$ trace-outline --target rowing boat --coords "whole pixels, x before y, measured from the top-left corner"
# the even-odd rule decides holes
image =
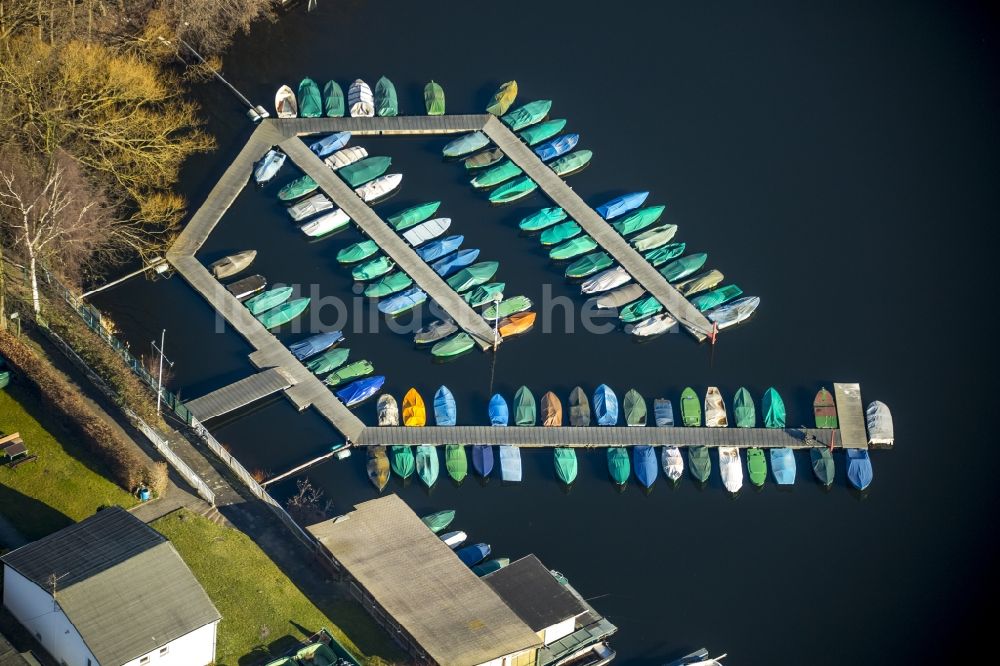
[[[720,471],[724,486],[730,493],[736,493],[741,489],[743,482],[743,471],[741,458],[738,447],[718,447]]]
[[[660,219],[665,209],[665,205],[658,205],[649,207],[642,208],[615,222],[611,225],[623,236],[627,236],[631,234],[648,228]]]
[[[334,393],[348,408],[360,403],[376,394],[381,388],[385,381],[385,376],[374,376],[368,378],[356,380]]]
[[[512,80],[502,84],[493,96],[490,103],[486,106],[486,112],[499,117],[505,114],[516,98],[518,90],[517,82]]]
[[[831,486],[835,479],[835,464],[831,452],[825,447],[810,448],[810,453],[811,463],[814,474],[819,482],[823,485],[828,487]]]
[[[433,409],[436,426],[455,426],[457,422],[457,406],[453,394],[446,386],[442,385],[435,393],[433,403]]]
[[[702,267],[707,259],[707,253],[696,253],[698,254],[688,255],[672,261],[659,270],[660,273],[666,280],[671,282],[679,280],[690,275]]]
[[[336,171],[367,157],[368,153],[364,147],[356,146],[340,149],[332,155],[324,159],[324,163],[332,170]]]
[[[663,246],[647,252],[643,255],[647,262],[651,264],[653,267],[657,267],[682,255],[686,248],[686,243],[681,242],[669,243]]]
[[[443,156],[449,158],[455,158],[464,156],[479,150],[489,144],[490,140],[488,136],[481,131],[478,130],[464,135],[453,140],[446,144],[442,150]]]
[[[422,397],[416,389],[411,387],[404,396],[402,405],[403,409],[402,411],[403,425],[409,427],[423,427],[426,423],[426,408]]]
[[[530,311],[515,314],[500,320],[497,325],[498,333],[502,339],[525,332],[533,327],[537,314]]]
[[[274,328],[288,322],[297,317],[309,306],[310,298],[299,298],[285,303],[260,314],[256,317],[264,327],[268,329]]]
[[[554,463],[556,474],[560,481],[567,485],[571,485],[576,479],[578,472],[578,461],[575,449],[567,447],[556,447],[554,450]]]
[[[728,427],[728,418],[724,402],[718,387],[711,386],[707,388],[704,404],[705,427]]]
[[[432,219],[417,225],[407,230],[402,233],[403,238],[414,247],[416,247],[429,240],[436,238],[441,235],[450,227],[451,219],[442,217]]]
[[[420,518],[421,520],[433,533],[437,534],[449,526],[454,519],[456,512],[453,510],[444,510]]]
[[[477,189],[487,189],[501,184],[523,173],[519,166],[508,160],[480,172],[477,176],[470,180],[470,184]]]
[[[258,185],[264,185],[275,177],[287,158],[286,154],[276,149],[271,149],[255,164],[254,171],[254,176],[255,180]]]
[[[278,119],[291,118],[295,118],[298,114],[298,106],[295,94],[288,85],[282,85],[275,94],[275,108]]]
[[[392,445],[389,450],[389,457],[391,469],[395,473],[402,479],[407,479],[415,472],[415,460],[413,452],[410,446],[398,445]]]
[[[571,152],[553,161],[549,166],[556,174],[562,177],[566,177],[575,173],[581,170],[588,165],[591,160],[593,155],[592,151],[584,149]]]
[[[655,481],[658,473],[658,466],[656,460],[655,451],[653,447],[649,445],[638,445],[633,448],[633,460],[636,478],[644,488],[649,489]]]
[[[709,311],[705,313],[706,317],[718,326],[718,329],[724,329],[740,323],[749,318],[755,311],[760,303],[760,297],[743,297]]]
[[[528,232],[537,231],[545,229],[566,219],[567,215],[563,209],[559,207],[544,208],[522,219],[519,223],[519,229]]]
[[[624,396],[623,405],[625,416],[627,426],[645,426],[647,419],[647,407],[644,399],[640,393],[634,389],[629,389]]]
[[[356,79],[349,88],[348,93],[348,106],[351,117],[374,117],[374,100],[372,92],[367,83],[360,79]]]
[[[650,295],[631,303],[620,310],[619,319],[624,323],[630,323],[637,322],[662,312],[665,308],[654,296]]]
[[[401,271],[395,271],[368,284],[365,288],[364,295],[370,298],[377,298],[387,296],[401,291],[410,287],[413,283],[412,277]]]
[[[461,331],[451,337],[434,344],[431,350],[432,356],[439,358],[446,358],[453,357],[468,351],[476,344],[473,339],[468,333]]]
[[[636,283],[630,283],[607,292],[595,299],[595,306],[600,309],[619,308],[644,296],[646,293],[643,287]]]
[[[346,146],[352,135],[350,131],[342,131],[328,135],[309,144],[308,148],[320,158],[324,158]]]
[[[689,297],[699,293],[713,288],[720,284],[724,278],[723,273],[716,269],[712,269],[695,276],[676,284],[675,287],[680,294]]]
[[[367,474],[370,480],[380,493],[383,491],[388,482],[390,473],[390,466],[385,446],[371,446],[367,448],[367,460],[366,462]]]
[[[702,414],[701,409],[697,395],[691,387],[686,387],[682,392],[680,402],[683,427],[697,427],[701,425]]]
[[[321,216],[302,225],[299,229],[306,235],[313,238],[317,238],[325,236],[341,230],[347,227],[351,220],[343,210],[339,208],[331,212]]]
[[[656,427],[674,427],[674,415],[672,403],[669,399],[661,398],[656,398],[654,401],[654,422]]]
[[[316,375],[321,375],[335,370],[344,364],[349,356],[349,349],[346,348],[330,349],[305,363],[305,367]]]
[[[289,350],[297,360],[303,361],[330,348],[345,338],[341,330],[332,331],[315,334],[299,342],[293,344],[289,346]]]
[[[424,97],[426,113],[431,116],[439,116],[445,114],[446,103],[445,96],[443,89],[439,84],[432,80],[424,88]]]
[[[501,204],[513,202],[527,196],[536,190],[538,186],[530,177],[523,175],[504,184],[492,191],[488,198],[491,204]]]
[[[374,366],[369,360],[359,360],[344,366],[332,372],[324,379],[324,383],[330,386],[334,387],[357,378],[366,376],[374,372]]]
[[[870,484],[873,478],[873,472],[868,451],[863,449],[847,449],[846,453],[847,461],[847,476],[850,483],[858,490],[865,490]]]
[[[494,148],[476,154],[463,160],[466,170],[473,170],[486,168],[497,164],[506,157],[500,148]]]
[[[607,268],[612,265],[614,261],[607,252],[593,252],[578,259],[567,267],[564,272],[565,277],[571,279],[577,279],[584,278]]]
[[[518,295],[501,301],[490,306],[484,311],[482,316],[486,319],[491,321],[504,318],[527,310],[533,305],[529,297],[522,295]]]
[[[617,197],[594,209],[604,220],[611,220],[639,207],[644,203],[649,194],[648,190],[647,192],[635,192]]]
[[[794,483],[796,472],[796,465],[793,449],[786,447],[770,449],[771,467],[776,483],[780,485],[790,485]],[[765,428],[774,429],[784,429],[786,425],[786,410],[782,399],[779,393],[772,387],[766,390],[762,399],[763,420]]]
[[[451,320],[435,320],[423,327],[416,332],[414,336],[414,344],[422,345],[431,344],[439,341],[454,333],[458,330],[458,326]]]
[[[702,446],[693,446],[688,448],[688,467],[693,477],[700,483],[705,483],[710,477],[712,466],[708,447]]]
[[[815,398],[813,404],[816,427],[823,429],[834,429],[838,427],[838,420],[835,402],[831,393],[825,387],[820,389]]]
[[[661,313],[646,318],[632,326],[628,331],[632,335],[638,337],[651,337],[677,330],[677,322],[675,318],[666,313]]]
[[[575,148],[579,140],[579,134],[573,133],[571,134],[565,134],[549,140],[539,145],[533,149],[535,153],[543,162],[547,162],[563,155],[569,152]]]
[[[463,563],[470,567],[474,566],[489,556],[491,549],[489,545],[484,543],[478,543],[458,549],[455,553]]]
[[[494,466],[494,455],[492,447],[488,445],[473,445],[472,450],[472,458],[473,466],[476,471],[481,477],[485,478],[489,476]]]
[[[376,114],[381,117],[392,117],[398,115],[398,102],[396,90],[394,85],[387,77],[383,76],[377,82],[374,93],[374,99]]]
[[[412,206],[387,217],[386,221],[395,231],[402,231],[415,226],[427,220],[437,211],[441,204],[441,200],[424,203]]]
[[[416,448],[416,456],[415,465],[417,474],[423,482],[428,488],[432,487],[437,480],[439,475],[439,461],[436,448],[428,445],[418,445]]]
[[[552,100],[536,100],[512,110],[501,118],[502,121],[511,131],[516,132],[524,128],[539,122],[547,116],[551,108],[552,104]]]
[[[355,188],[371,181],[385,173],[391,165],[391,157],[385,156],[374,156],[365,158],[342,168],[337,171],[338,175],[345,180],[350,187]]]
[[[299,116],[305,118],[316,118],[322,115],[323,109],[320,91],[316,83],[311,78],[307,77],[300,82],[298,89],[298,94]]]
[[[534,426],[536,423],[536,401],[531,391],[525,386],[521,386],[516,392],[514,397],[515,425],[524,427],[529,426]]]
[[[526,128],[517,134],[528,146],[534,146],[541,142],[551,138],[560,133],[565,127],[567,123],[567,119],[554,119],[535,125]]]
[[[289,182],[280,189],[277,195],[280,200],[286,202],[294,200],[313,192],[318,189],[317,183],[308,175],[304,175]]]
[[[445,256],[450,253],[458,249],[464,241],[464,235],[453,235],[435,241],[420,248],[416,252],[421,259],[426,262],[430,262]]]
[[[613,391],[605,384],[601,384],[595,390],[593,397],[593,406],[598,426],[613,426],[617,424],[619,412],[619,406],[617,397]]]
[[[391,174],[387,174],[373,180],[354,190],[357,195],[366,203],[370,204],[388,196],[400,186],[403,178],[402,174],[396,173]]]
[[[426,301],[428,297],[426,293],[415,285],[379,303],[377,308],[380,312],[392,316],[396,316],[410,310]]]
[[[664,446],[661,453],[661,464],[665,474],[672,483],[677,483],[683,475],[684,467],[683,457],[678,447],[672,446]]]
[[[756,427],[756,412],[752,397],[746,388],[740,387],[734,395],[733,404],[733,411],[737,427],[746,428],[752,428]]]
[[[379,256],[365,262],[354,267],[351,272],[353,280],[360,281],[365,281],[372,280],[386,274],[394,268],[395,264],[390,258],[384,255]]]
[[[319,193],[300,201],[286,209],[291,218],[295,221],[301,221],[308,217],[325,210],[329,210],[333,208],[333,204],[331,200],[322,193]]]
[[[627,483],[631,472],[628,454],[625,448],[620,446],[615,446],[607,448],[607,460],[609,472],[612,479],[617,485],[622,486]]]
[[[441,541],[454,550],[468,539],[467,534],[463,531],[456,530],[442,535],[439,537]]]
[[[345,103],[343,91],[340,85],[334,80],[329,80],[324,86],[323,90],[324,106],[324,112],[327,117],[342,117],[345,112]]]
[[[587,253],[598,247],[598,242],[588,235],[582,235],[571,239],[553,248],[549,252],[549,258],[556,261],[572,259]]]
[[[631,280],[631,276],[622,266],[615,266],[599,273],[589,278],[581,284],[581,292],[585,294],[601,293],[613,289],[626,283]]]
[[[399,426],[399,414],[398,403],[392,395],[388,394],[383,394],[377,402],[377,417],[379,426]]]
[[[245,250],[225,257],[217,261],[210,265],[211,272],[218,279],[224,279],[232,276],[247,268],[253,261],[257,255],[257,250]]]
[[[337,263],[346,264],[355,263],[368,258],[379,251],[378,243],[370,239],[352,244],[338,251],[336,257]]]
[[[522,479],[522,462],[520,452],[518,447],[511,445],[499,445],[499,457],[501,480],[507,482],[520,482]]]
[[[541,400],[541,406],[542,426],[547,427],[558,427],[562,426],[562,403],[553,391],[548,391],[543,396]]]
[[[576,236],[580,234],[583,229],[575,222],[571,220],[547,227],[539,236],[539,242],[544,246],[549,246],[556,245]]]
[[[481,251],[477,248],[466,248],[450,254],[429,265],[438,275],[445,278],[474,262],[478,257]]]
[[[571,391],[569,399],[570,413],[569,418],[570,426],[577,427],[589,427],[591,419],[591,412],[588,398],[581,387],[577,386]]]
[[[446,280],[447,284],[455,291],[460,293],[479,285],[486,283],[495,275],[499,267],[499,262],[493,261],[479,262],[463,269]]]
[[[463,294],[463,298],[471,307],[476,308],[492,303],[496,300],[498,294],[502,296],[503,291],[506,285],[504,282],[490,282],[479,286],[474,289]]]
[[[736,298],[742,294],[742,289],[736,285],[726,285],[721,287],[694,297],[690,301],[701,313],[717,307]]]
[[[468,471],[468,462],[464,446],[460,444],[447,444],[445,447],[445,464],[446,470],[450,477],[457,483],[461,483],[466,478]]]
[[[258,315],[287,301],[293,295],[294,287],[287,287],[273,288],[245,301],[244,304],[254,316]]]

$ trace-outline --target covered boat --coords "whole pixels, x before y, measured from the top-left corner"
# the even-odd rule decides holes
[[[677,483],[683,475],[684,467],[683,457],[678,447],[672,446],[664,446],[661,455],[661,463],[665,474],[672,483]]]
[[[377,417],[379,426],[399,426],[399,410],[397,401],[391,394],[383,394],[377,402]]]
[[[505,338],[525,332],[532,327],[536,319],[536,313],[530,311],[515,314],[500,320],[497,325],[498,332],[501,337]]]
[[[598,244],[593,238],[588,235],[582,235],[571,239],[553,248],[549,252],[550,259],[558,261],[563,260],[572,259],[587,253],[597,248]]]
[[[369,360],[359,360],[341,367],[332,372],[324,379],[324,383],[330,386],[337,386],[357,378],[366,376],[374,372],[374,366]]]
[[[446,218],[442,217],[432,219],[416,225],[402,233],[403,238],[415,248],[418,247],[425,242],[441,236],[450,226],[451,222],[451,218]]]
[[[486,308],[483,313],[483,317],[490,321],[507,317],[530,309],[532,305],[531,299],[523,295],[519,295],[505,299]]]
[[[758,487],[763,486],[767,475],[767,468],[766,459],[763,450],[757,447],[750,447],[747,451],[747,463],[748,475],[752,484]]]
[[[644,296],[646,293],[643,287],[636,283],[631,283],[614,289],[603,294],[595,299],[595,306],[600,309],[619,308]]]
[[[309,306],[310,298],[300,298],[294,300],[288,301],[257,316],[257,318],[264,327],[269,329],[277,327],[286,323],[297,317]]]
[[[299,342],[290,345],[289,349],[295,358],[301,361],[307,359],[328,349],[343,339],[342,331],[338,330],[315,334]]]
[[[579,140],[579,134],[573,133],[562,135],[541,144],[533,149],[536,154],[543,162],[547,162],[565,154],[569,152],[575,148]]]
[[[722,282],[724,275],[720,270],[712,269],[682,281],[674,285],[680,294],[689,297],[702,292],[713,288]]]
[[[501,297],[506,285],[504,282],[490,282],[479,286],[472,290],[465,293],[462,298],[472,307],[477,308],[492,303],[496,300],[498,293]]]
[[[385,380],[385,376],[374,376],[353,381],[343,388],[336,391],[335,394],[346,406],[350,407],[363,401],[375,395],[381,388]]]
[[[620,320],[624,323],[628,323],[637,322],[649,317],[657,314],[663,311],[664,307],[655,297],[650,295],[633,302],[621,309],[619,316]]]
[[[516,99],[518,88],[516,81],[511,80],[502,84],[493,96],[490,103],[486,106],[486,112],[494,115],[498,117],[504,115]]]
[[[607,252],[593,252],[578,259],[567,267],[564,272],[565,277],[571,279],[577,279],[584,278],[607,268],[613,264],[613,260]]]
[[[647,230],[629,240],[629,243],[638,251],[643,252],[661,247],[671,241],[676,234],[677,230],[677,225],[671,224],[665,224]]]
[[[522,479],[522,464],[521,455],[518,447],[511,445],[499,445],[499,456],[501,480],[507,482],[520,482]]]
[[[501,118],[502,122],[512,131],[516,132],[524,128],[539,122],[547,116],[551,108],[552,104],[552,100],[536,100],[512,110]]]
[[[440,536],[440,540],[453,549],[456,548],[467,540],[467,534],[463,531],[456,530],[447,533]]]
[[[435,320],[417,331],[414,336],[414,343],[419,345],[424,344],[431,344],[443,339],[457,331],[458,327],[452,320]]]
[[[654,401],[654,421],[656,427],[674,427],[674,419],[672,403],[669,399],[657,398]]]
[[[473,170],[486,168],[497,164],[506,157],[500,148],[494,148],[476,154],[464,160],[464,165],[467,170]]]
[[[647,445],[640,445],[633,447],[633,459],[636,477],[642,486],[647,489],[651,487],[657,478],[658,468],[654,447]]]
[[[349,112],[351,117],[373,117],[375,109],[374,104],[374,98],[371,89],[366,82],[360,79],[356,79],[349,88],[347,101]]]
[[[384,255],[380,255],[354,267],[351,272],[353,279],[357,281],[365,281],[374,279],[386,274],[395,267],[395,263],[388,257]]]
[[[888,407],[883,403],[876,400],[869,404],[866,410],[866,423],[870,445],[875,445],[892,446],[894,443],[894,428],[891,413]]]
[[[280,189],[277,195],[279,200],[287,202],[294,200],[313,192],[319,188],[317,184],[309,175],[304,175],[289,182]]]
[[[438,211],[442,201],[431,201],[412,206],[387,217],[386,221],[395,231],[403,231],[415,226],[428,219]]]
[[[490,554],[491,550],[489,545],[484,543],[480,543],[462,547],[454,552],[463,563],[470,567],[474,566],[486,558]]]
[[[465,156],[486,146],[490,143],[489,137],[481,131],[477,130],[468,134],[463,135],[447,143],[442,150],[443,156],[449,158],[455,158]]]
[[[375,179],[385,173],[391,165],[391,157],[385,156],[376,156],[372,157],[368,157],[338,170],[337,174],[347,182],[350,187],[355,188]]]
[[[379,492],[383,491],[388,482],[390,473],[390,465],[385,446],[369,446],[367,449],[367,457],[366,466],[368,478],[378,490]]]
[[[389,460],[392,471],[404,480],[412,476],[415,470],[415,458],[411,447],[402,445],[394,445],[389,447]]]
[[[519,132],[518,135],[527,145],[534,146],[559,134],[565,127],[567,123],[567,119],[553,119],[527,128]]]
[[[375,109],[378,116],[389,117],[397,116],[399,112],[397,94],[394,84],[387,77],[383,76],[377,82],[374,93],[374,99]]]
[[[274,178],[285,162],[287,158],[286,154],[276,149],[271,149],[255,164],[254,171],[254,178],[257,184],[261,185],[265,184]]]
[[[263,290],[267,283],[266,279],[261,275],[258,274],[246,277],[226,285],[226,289],[235,297],[239,300],[243,301]]]
[[[401,271],[394,271],[368,284],[365,288],[364,295],[370,298],[378,298],[390,295],[401,291],[408,288],[413,284],[413,280],[405,273]]]
[[[311,78],[307,77],[300,82],[298,89],[298,95],[299,115],[304,118],[314,118],[322,116],[323,108],[319,87]]]
[[[319,238],[328,235],[346,228],[351,221],[349,217],[343,210],[339,208],[331,212],[321,216],[304,224],[300,227],[301,231],[308,236],[314,238]]]
[[[525,175],[519,177],[504,184],[492,191],[489,197],[490,203],[496,204],[500,204],[512,202],[527,196],[536,190],[538,186],[532,179]]]
[[[328,80],[323,88],[324,114],[328,117],[342,117],[345,112],[345,101],[343,91],[339,83],[334,80]]]
[[[607,448],[607,460],[609,472],[612,479],[617,485],[622,486],[627,483],[631,472],[631,468],[627,450],[623,447],[617,446]]]
[[[515,425],[524,427],[529,426],[535,426],[536,422],[536,401],[531,391],[526,386],[522,386],[515,392],[514,401]]]
[[[831,452],[825,447],[810,448],[810,455],[811,463],[814,474],[819,482],[823,485],[828,487],[831,486],[835,479],[835,464]]]
[[[617,396],[606,384],[601,384],[595,390],[593,397],[593,402],[594,412],[598,426],[613,426],[617,424],[619,408]]]
[[[562,427],[563,413],[561,402],[554,392],[548,391],[543,396],[541,400],[541,410],[542,426],[547,427]]]
[[[720,466],[720,472],[724,486],[730,493],[736,493],[741,489],[743,482],[743,471],[741,459],[738,447],[718,447]]]
[[[743,297],[714,309],[707,312],[706,317],[718,326],[718,329],[724,329],[740,323],[748,319],[755,311],[760,303],[760,297]]]
[[[704,405],[705,427],[728,427],[728,418],[724,402],[718,387],[710,386],[706,392]]]
[[[316,357],[309,360],[305,363],[305,367],[315,374],[322,375],[337,369],[344,364],[349,356],[350,350],[346,348],[330,349]]]
[[[740,387],[735,393],[733,401],[733,409],[736,425],[737,427],[748,428],[752,428],[756,427],[756,413],[754,403],[752,397],[749,392],[745,387]]]
[[[726,285],[717,289],[699,295],[691,299],[691,304],[695,306],[699,311],[704,312],[719,306],[741,295],[743,290],[736,285]]]
[[[477,176],[470,180],[470,184],[477,189],[486,189],[494,187],[515,177],[524,173],[517,165],[510,161],[506,160],[500,164],[489,168],[480,172]]]
[[[765,391],[762,401],[763,418],[765,427],[775,429],[784,429],[786,426],[786,412],[784,403],[779,393],[772,387]]]
[[[471,264],[478,258],[480,251],[478,248],[466,248],[450,254],[438,260],[431,264],[431,268],[441,277],[447,277],[461,269]]]
[[[646,318],[633,325],[628,331],[632,336],[643,338],[647,338],[659,335],[676,330],[678,323],[675,318],[666,313],[660,313]]]
[[[672,261],[659,270],[660,274],[667,280],[672,282],[679,280],[692,274],[703,266],[707,259],[707,253],[696,253],[698,254],[687,255]]]
[[[425,87],[423,92],[426,111],[427,115],[434,116],[444,115],[446,106],[445,94],[442,87],[432,79]]]
[[[275,104],[276,114],[279,119],[286,118],[295,118],[298,114],[298,106],[295,94],[288,85],[282,85],[278,90],[275,96]]]
[[[352,135],[348,130],[331,134],[309,144],[309,149],[320,158],[324,158],[331,155],[348,144]]]
[[[457,483],[461,483],[466,477],[468,473],[468,462],[464,445],[459,444],[447,444],[445,447],[445,465],[448,475]]]
[[[253,261],[257,255],[257,250],[245,250],[225,257],[211,264],[210,267],[212,274],[218,279],[224,279],[232,276],[247,268]]]
[[[571,175],[581,170],[591,161],[593,154],[591,150],[584,149],[575,151],[561,157],[550,163],[549,166],[558,176],[565,177]]]
[[[378,252],[379,248],[377,243],[373,240],[369,239],[352,244],[337,252],[336,259],[339,263],[346,264],[355,263],[368,258]]]
[[[251,298],[244,302],[244,304],[254,316],[258,315],[287,301],[292,295],[294,288],[289,286],[271,289]]]
[[[836,429],[838,426],[838,421],[836,407],[834,399],[831,393],[825,387],[820,389],[815,398],[813,404],[814,413],[816,428],[827,429]]]
[[[639,392],[634,389],[629,389],[624,396],[623,405],[626,424],[629,426],[645,426],[647,419],[647,408],[645,400]]]
[[[324,163],[332,170],[335,171],[368,157],[368,152],[364,147],[356,146],[340,149],[324,159]]]
[[[711,460],[708,447],[702,446],[692,446],[688,448],[688,459],[689,469],[693,478],[702,483],[707,482],[710,476],[712,467]]]
[[[426,423],[426,407],[421,395],[417,392],[415,388],[410,388],[404,396],[402,405],[403,409],[402,414],[404,426],[413,427],[423,427]]]
[[[510,558],[494,558],[475,566],[471,567],[472,570],[477,576],[482,577],[494,572],[509,565],[510,563]]]
[[[473,339],[468,333],[461,331],[451,337],[436,343],[432,346],[431,351],[432,356],[439,358],[450,358],[464,353],[472,349],[476,345]]]
[[[585,427],[590,426],[591,418],[591,411],[589,401],[585,393],[581,387],[577,386],[571,391],[569,399],[570,412],[569,416],[570,426],[577,427]]]
[[[544,246],[556,245],[576,236],[580,234],[582,229],[576,222],[569,220],[547,228],[539,235],[539,242]]]
[[[770,451],[771,467],[775,482],[779,485],[790,485],[794,484],[796,473],[796,464],[793,449],[785,447],[780,448],[772,448]]]
[[[455,400],[453,394],[446,386],[442,385],[435,393],[433,404],[433,408],[436,426],[455,426],[457,422],[457,409]]]
[[[870,484],[873,478],[873,472],[869,454],[867,450],[850,448],[846,450],[847,464],[847,476],[850,483],[858,490],[865,490]]]
[[[634,192],[617,197],[594,209],[598,214],[606,220],[611,220],[639,207],[644,203],[649,194],[648,190],[643,192]]]
[[[538,231],[549,227],[566,219],[567,215],[561,207],[551,207],[547,208],[543,208],[536,212],[523,218],[519,223],[519,229],[527,232]]]
[[[499,267],[499,262],[493,261],[479,262],[463,269],[453,276],[449,277],[446,281],[449,286],[455,291],[460,293],[479,285],[488,282],[496,273]]]
[[[450,525],[454,519],[456,511],[452,510],[444,510],[422,517],[421,520],[434,534],[439,533]]]
[[[702,413],[697,394],[691,387],[686,387],[681,394],[680,404],[683,427],[696,427],[701,426],[702,418]]]
[[[380,312],[393,316],[401,314],[410,310],[419,305],[427,300],[427,294],[418,287],[414,286],[380,302],[377,307]]]
[[[427,244],[418,249],[417,253],[423,261],[430,262],[440,258],[458,249],[464,241],[464,235],[452,235]]]
[[[488,410],[491,426],[503,427],[507,426],[509,421],[509,411],[507,403],[501,394],[497,393],[492,396],[488,406]]]
[[[439,475],[439,462],[436,447],[425,445],[420,445],[416,447],[416,456],[415,465],[417,474],[423,483],[429,488],[435,484]]]
[[[473,445],[472,450],[472,456],[473,466],[476,471],[481,477],[485,478],[489,476],[494,466],[494,455],[492,447],[488,445]]]
[[[611,225],[622,235],[626,236],[645,229],[649,227],[659,220],[665,209],[665,205],[658,205],[639,209]]]
[[[626,283],[632,279],[630,274],[621,266],[615,266],[599,273],[589,278],[581,284],[581,292],[585,294],[601,293],[613,289]]]
[[[384,175],[371,181],[360,187],[355,189],[355,192],[364,202],[369,203],[375,202],[389,195],[399,187],[403,178],[402,174],[396,173]]]
[[[333,202],[321,192],[305,199],[286,209],[290,217],[295,221],[301,221],[313,215],[333,208]]]
[[[655,267],[659,266],[682,255],[686,249],[686,243],[682,242],[670,243],[644,253],[644,257],[648,263]]]
[[[560,481],[567,485],[571,485],[576,479],[578,472],[578,461],[575,449],[567,447],[556,447],[554,450],[554,463],[556,475]]]
[[[770,449],[770,455],[772,472],[778,485],[790,485],[794,483],[796,472],[796,464],[793,449],[786,447]],[[772,387],[766,390],[762,399],[762,415],[765,428],[782,429],[786,428],[786,413],[783,401],[779,393]]]

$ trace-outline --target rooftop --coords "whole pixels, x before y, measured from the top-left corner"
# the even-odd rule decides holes
[[[587,608],[564,586],[558,582],[548,569],[533,555],[528,555],[482,578],[532,630],[536,632],[587,612]]]

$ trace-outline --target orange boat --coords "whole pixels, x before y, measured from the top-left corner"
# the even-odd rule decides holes
[[[529,311],[515,314],[500,321],[498,327],[499,334],[504,338],[525,332],[533,326],[536,318],[536,313]]]
[[[422,398],[415,388],[411,388],[404,396],[402,413],[404,426],[419,427],[425,426],[426,422],[426,411],[425,404]]]
[[[543,426],[554,427],[562,426],[562,405],[560,400],[553,392],[549,391],[542,397],[541,406]]]

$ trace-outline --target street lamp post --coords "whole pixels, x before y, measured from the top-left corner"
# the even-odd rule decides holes
[[[160,354],[159,363],[157,385],[157,414],[161,415],[162,389],[162,379],[163,365],[165,361],[172,369],[174,363],[165,357],[164,351],[165,337],[165,328],[161,333],[161,340],[158,348],[155,341],[150,342],[153,348]]]

